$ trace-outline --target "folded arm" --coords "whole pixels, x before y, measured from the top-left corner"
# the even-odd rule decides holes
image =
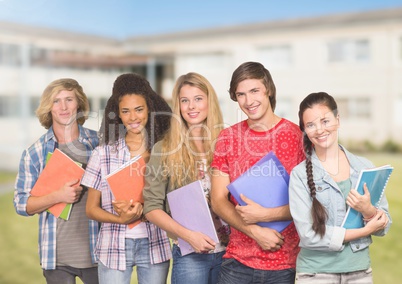
[[[242,219],[246,224],[254,224],[258,222],[264,222],[281,221],[292,220],[290,212],[289,205],[282,206],[273,208],[266,208],[260,205],[242,194],[240,196],[246,204],[242,206],[238,205],[235,207],[237,211]]]
[[[265,228],[254,224],[249,224],[245,223],[233,204],[228,199],[229,192],[226,186],[230,183],[229,175],[213,168],[211,194],[211,203],[213,211],[232,227],[242,232],[254,240],[264,249],[273,251],[278,250],[283,243],[283,236],[276,231],[269,228]]]
[[[102,208],[101,203],[101,192],[93,188],[88,188],[88,197],[86,207],[86,213],[89,218],[96,221],[104,223],[128,224],[137,220],[142,216],[143,207],[141,203],[137,202],[133,203],[129,202],[123,202],[119,201],[117,205],[115,205],[119,207],[119,214],[116,215],[107,211]]]

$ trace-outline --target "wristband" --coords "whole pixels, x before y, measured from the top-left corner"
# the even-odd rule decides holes
[[[363,221],[366,222],[368,222],[374,218],[377,214],[379,210],[377,208],[376,211],[374,215],[368,218],[364,218],[363,216]]]

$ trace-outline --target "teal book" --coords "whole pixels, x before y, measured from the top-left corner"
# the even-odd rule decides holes
[[[383,197],[385,189],[393,169],[390,165],[384,165],[384,166],[366,169],[363,169],[360,173],[358,180],[356,184],[356,190],[362,195],[364,194],[364,190],[363,185],[366,184],[369,191],[370,192],[371,202],[377,209],[380,201]],[[355,229],[364,227],[364,223],[362,214],[350,207],[347,210],[346,215],[341,226],[347,229]]]

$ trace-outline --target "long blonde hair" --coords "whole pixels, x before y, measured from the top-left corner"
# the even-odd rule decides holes
[[[204,151],[203,156],[206,160],[208,169],[212,159],[216,140],[223,127],[223,120],[217,96],[215,90],[207,79],[201,75],[193,72],[180,76],[177,80],[172,93],[172,110],[173,112],[169,131],[163,139],[162,150],[162,163],[170,179],[170,184],[176,188],[185,185],[186,180],[194,181],[198,179],[197,172],[197,164],[200,160],[195,150],[195,145],[189,137],[189,127],[183,118],[180,111],[179,93],[182,87],[186,85],[198,88],[207,95],[208,109],[208,114],[206,119],[203,124],[202,132]]]

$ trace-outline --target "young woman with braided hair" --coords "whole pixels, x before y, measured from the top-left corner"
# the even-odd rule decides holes
[[[313,146],[307,135],[303,135],[303,144],[306,155],[306,162],[307,184],[310,191],[310,195],[312,199],[312,212],[311,214],[313,223],[312,224],[312,228],[315,232],[321,236],[325,234],[325,223],[328,216],[324,206],[320,203],[316,197],[316,189],[315,184],[313,178],[313,173],[312,168],[313,168],[311,159],[312,151]]]
[[[388,203],[385,197],[381,200],[378,210],[370,203],[370,193],[365,185],[363,196],[354,189],[361,169],[373,167],[372,163],[366,159],[354,155],[338,144],[338,130],[340,126],[340,120],[336,103],[333,97],[323,92],[309,94],[301,103],[299,110],[299,126],[304,135],[303,142],[306,159],[292,170],[289,184],[290,210],[300,238],[300,252],[297,258],[296,269],[296,283],[372,283],[372,273],[370,265],[369,246],[372,242],[371,235],[384,236],[390,228],[391,220],[388,210]],[[354,229],[345,229],[341,225],[346,213],[347,205],[362,213],[365,223],[364,228]]]

